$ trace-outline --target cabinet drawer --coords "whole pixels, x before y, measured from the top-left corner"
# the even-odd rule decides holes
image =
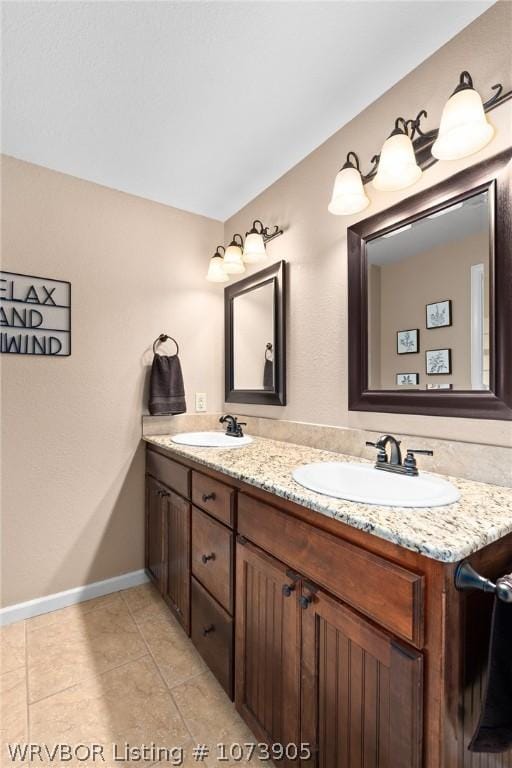
[[[220,482],[193,470],[192,475],[192,499],[194,504],[203,509],[229,526],[233,527],[234,496],[235,490]]]
[[[222,524],[214,520],[197,508],[193,507],[192,514],[192,573],[229,613],[233,612],[232,577],[233,543],[233,533]]]
[[[238,532],[265,550],[304,575],[395,634],[421,648],[423,640],[424,578],[408,570],[288,515],[272,507],[243,494],[238,495]]]
[[[146,456],[146,472],[151,475],[176,492],[185,498],[190,499],[190,480],[191,470],[176,462],[150,449],[147,449]]]
[[[191,627],[191,637],[194,644],[231,699],[233,698],[232,653],[233,637],[233,625],[231,617],[222,609],[194,578],[192,578],[191,592],[192,600]]]

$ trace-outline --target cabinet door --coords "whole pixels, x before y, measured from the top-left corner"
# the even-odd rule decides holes
[[[146,509],[145,532],[145,566],[148,574],[161,592],[163,585],[164,557],[164,536],[163,523],[162,488],[153,478],[146,476]]]
[[[165,489],[163,496],[165,543],[165,571],[163,596],[188,634],[190,626],[190,550],[191,508],[190,503],[172,492]]]
[[[238,541],[237,547],[235,703],[238,709],[259,740],[271,744],[298,744],[299,738],[300,633],[297,594],[300,584],[284,565],[249,544]],[[294,765],[297,763],[282,761],[279,765]]]
[[[302,617],[302,663],[301,740],[313,745],[313,759],[303,764],[320,768],[420,768],[422,759],[422,655],[400,644],[340,603],[304,583],[300,600]]]

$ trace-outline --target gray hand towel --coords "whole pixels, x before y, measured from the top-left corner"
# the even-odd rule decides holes
[[[155,354],[152,365],[150,379],[149,411],[151,415],[173,415],[186,412],[185,391],[180,361],[178,355],[167,356]]]
[[[470,752],[487,753],[508,753],[512,748],[512,663],[511,659],[512,643],[512,604],[506,603],[495,597],[489,652],[488,677],[479,724],[469,746]],[[512,587],[512,574],[499,580]]]

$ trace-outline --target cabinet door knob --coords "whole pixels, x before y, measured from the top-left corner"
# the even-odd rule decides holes
[[[291,584],[284,584],[282,587],[282,593],[284,597],[290,597],[292,593],[296,588],[295,584],[293,583]]]
[[[313,596],[311,595],[301,595],[299,599],[299,602],[302,608],[302,609],[306,610],[312,602],[313,600]]]
[[[216,496],[214,492],[210,492],[212,493],[202,495],[202,501],[205,502],[209,501],[210,500],[215,500]]]
[[[202,559],[203,564],[205,564],[205,565],[211,560],[215,560],[215,553],[211,552],[209,555],[203,554],[201,559]]]
[[[215,626],[212,624],[208,626],[203,628],[202,632],[203,636],[207,636],[210,633],[214,631],[215,631]]]
[[[160,493],[160,495],[163,497],[169,497],[170,495],[171,494],[167,491],[163,490]]]

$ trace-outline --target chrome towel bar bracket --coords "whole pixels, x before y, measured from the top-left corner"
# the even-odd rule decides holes
[[[455,587],[461,591],[474,589],[480,591],[495,594],[502,601],[508,603],[512,603],[512,574],[506,575],[497,580],[496,584],[490,580],[478,574],[468,561],[463,561],[458,566],[455,572]]]

